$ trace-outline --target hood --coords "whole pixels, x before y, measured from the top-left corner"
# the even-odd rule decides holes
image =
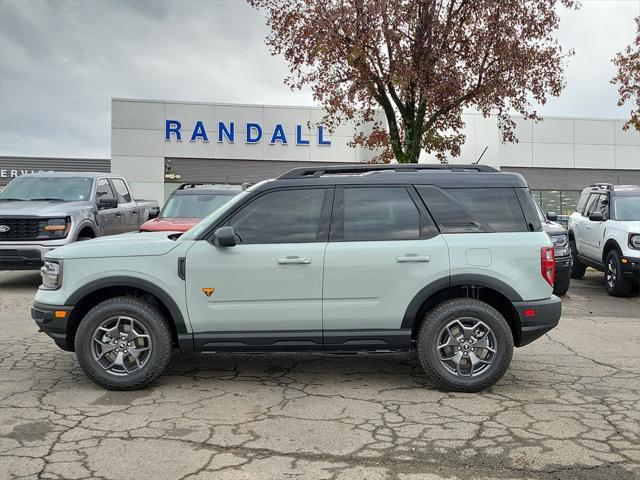
[[[148,221],[141,225],[140,230],[152,232],[161,231],[176,231],[185,232],[191,228],[201,220],[201,218],[163,218],[159,217]]]
[[[542,227],[545,232],[550,235],[564,234],[568,233],[566,228],[562,225],[556,222],[551,221],[547,221],[542,223]]]
[[[93,208],[93,204],[87,201],[69,202],[43,201],[0,201],[0,216],[25,216],[50,217],[63,217],[68,215],[74,211]]]
[[[141,256],[154,256],[166,254],[178,245],[176,241],[171,239],[169,232],[133,232],[119,235],[109,236],[74,243],[55,249],[47,254],[47,258],[60,259],[97,258]]]

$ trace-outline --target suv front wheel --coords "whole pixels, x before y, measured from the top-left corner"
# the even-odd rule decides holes
[[[142,299],[136,297],[122,296],[103,301],[89,311],[79,325],[75,339],[75,350],[78,361],[82,369],[94,383],[111,390],[133,390],[143,388],[155,380],[164,370],[170,360],[172,348],[172,337],[166,319],[156,307]]]
[[[622,273],[622,266],[620,256],[617,250],[613,249],[607,254],[605,264],[605,283],[608,294],[612,296],[625,296],[629,294],[632,286],[629,280],[624,277]]]
[[[511,361],[513,350],[513,337],[507,322],[500,313],[488,304],[474,299],[460,298],[446,301],[427,313],[421,326],[418,338],[418,356],[427,376],[439,386],[451,391],[476,392],[487,388],[495,383],[503,376]]]

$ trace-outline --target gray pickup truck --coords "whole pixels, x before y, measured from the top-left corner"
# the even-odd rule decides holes
[[[66,173],[39,173],[20,176],[9,183],[0,194],[0,270],[22,270],[39,269],[42,265],[42,260],[47,252],[64,245],[101,236],[118,234],[137,230],[142,223],[158,215],[159,207],[157,201],[135,200],[125,179],[108,173]]]

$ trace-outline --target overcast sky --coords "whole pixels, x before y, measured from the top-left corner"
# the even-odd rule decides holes
[[[183,1],[160,2],[104,0],[52,1],[0,0],[0,155],[99,157],[108,158],[110,154],[110,101],[111,97],[265,104],[314,105],[309,91],[292,92],[282,83],[288,69],[281,58],[271,56],[264,42],[266,30],[263,14],[253,10],[241,0]],[[545,115],[620,118],[627,117],[629,108],[618,109],[616,88],[608,83],[614,74],[611,58],[634,39],[634,17],[640,14],[640,0],[582,0],[582,9],[577,12],[563,12],[558,38],[565,48],[575,48],[576,54],[570,61],[567,71],[567,87],[562,95],[538,110]]]

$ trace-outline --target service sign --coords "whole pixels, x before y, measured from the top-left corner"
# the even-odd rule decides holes
[[[203,121],[196,121],[194,125],[184,125],[179,119],[166,119],[165,124],[165,142],[188,140],[192,142],[200,141],[204,142],[215,141],[219,143],[226,143],[233,144],[237,142],[242,142],[248,144],[255,144],[265,141],[272,145],[287,145],[308,146],[312,144],[327,147],[332,146],[326,127],[319,125],[310,136],[308,127],[299,124],[296,125],[295,134],[287,134],[282,123],[276,123],[273,127],[273,133],[269,135],[263,134],[263,125],[256,123],[245,123],[244,134],[236,133],[237,128],[235,122],[218,122],[217,129],[217,138],[210,139]]]
[[[30,169],[6,168],[2,168],[0,171],[0,178],[6,179],[7,178],[15,178],[19,176],[28,174],[37,173],[45,173],[43,172],[51,173],[54,171],[50,170],[42,170]]]

